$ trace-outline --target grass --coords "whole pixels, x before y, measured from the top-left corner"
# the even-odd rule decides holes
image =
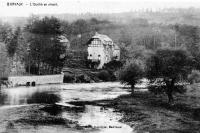
[[[114,105],[113,107],[124,114],[124,116],[121,120],[121,121],[126,123],[133,127],[140,132],[145,132],[143,131],[152,132],[173,132],[189,132],[187,131],[194,132],[200,132],[200,119],[196,119],[198,115],[194,115],[194,112],[199,113],[199,112],[195,110],[198,109],[194,107],[189,103],[191,103],[191,99],[187,101],[185,97],[187,96],[179,95],[175,96],[175,104],[170,106],[167,102],[167,98],[163,95],[157,96],[148,92],[136,92],[133,96],[129,95],[125,95],[121,96],[110,103],[110,105]]]

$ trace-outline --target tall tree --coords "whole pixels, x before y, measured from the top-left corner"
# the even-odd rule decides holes
[[[30,22],[26,27],[26,31],[28,31],[30,35],[28,41],[29,39],[30,47],[30,56],[33,61],[32,62],[32,66],[36,68],[37,74],[41,74],[40,71],[41,66],[48,65],[48,68],[51,73],[53,73],[55,69],[62,68],[64,63],[64,58],[60,56],[64,54],[66,49],[65,47],[60,41],[60,36],[62,33],[61,28],[60,30],[61,25],[59,20],[57,18],[51,17],[52,18],[44,17],[46,18],[38,19],[38,18],[31,21]]]
[[[21,31],[20,27],[17,27],[15,31],[14,32],[14,33],[11,38],[7,43],[7,47],[8,55],[11,57],[13,57],[16,52],[17,48],[19,44],[18,42]]]
[[[0,41],[6,43],[11,39],[12,35],[12,28],[9,24],[0,22]]]
[[[179,41],[183,44],[184,44],[187,49],[192,55],[194,57],[195,61],[193,64],[194,67],[196,67],[196,69],[200,69],[200,51],[199,53],[200,49],[200,38],[199,31],[200,31],[199,27],[195,26],[185,25],[175,25],[175,28],[178,35],[177,41]]]
[[[173,102],[173,95],[172,95],[175,90],[175,83],[176,83],[182,79],[186,79],[188,74],[191,72],[192,66],[191,67],[193,58],[187,51],[180,49],[174,49],[176,50],[170,49],[158,49],[154,55],[153,55],[148,59],[146,64],[147,68],[146,70],[147,74],[147,78],[151,80],[155,81],[158,79],[162,79],[162,81],[165,85],[166,86],[166,90],[165,91],[168,97],[169,101],[169,103]]]
[[[7,76],[8,76],[9,69],[9,65],[7,55],[6,47],[5,43],[0,42],[0,78]]]

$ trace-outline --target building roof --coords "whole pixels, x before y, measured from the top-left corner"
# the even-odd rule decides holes
[[[106,35],[100,34],[96,32],[94,36],[92,37],[93,39],[96,38],[100,39],[103,43],[106,42],[113,42],[111,38],[110,38]]]

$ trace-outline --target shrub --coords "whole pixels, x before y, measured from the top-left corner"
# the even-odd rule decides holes
[[[57,95],[46,92],[37,92],[35,93],[27,99],[27,103],[42,103],[53,104],[60,101],[62,99]]]
[[[114,70],[114,71],[122,67],[123,65],[121,61],[120,61],[113,60],[111,61],[103,66],[105,67],[103,68],[110,70]]]
[[[67,74],[69,75],[65,74],[64,77],[64,78],[63,82],[66,83],[71,83],[75,81],[73,80],[75,80],[73,75],[69,74],[71,75]]]
[[[163,84],[157,85],[153,84],[155,85],[150,85],[148,86],[148,90],[156,95],[167,93],[167,86]],[[178,84],[174,86],[174,92],[172,93],[180,93],[181,94],[186,92],[186,87],[185,89],[184,85],[178,85]]]
[[[106,70],[101,70],[98,74],[98,76],[97,74],[98,78],[104,81],[110,81],[111,79],[111,74]]]

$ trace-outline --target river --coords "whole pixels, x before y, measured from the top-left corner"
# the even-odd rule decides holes
[[[102,133],[123,133],[129,133],[133,132],[133,129],[127,125],[118,121],[122,118],[123,114],[117,112],[112,108],[103,108],[100,106],[89,105],[85,105],[81,107],[75,105],[69,104],[69,102],[80,101],[90,101],[108,99],[112,99],[117,97],[123,94],[127,94],[129,93],[120,83],[116,82],[109,82],[107,83],[101,83],[79,84],[66,84],[48,85],[44,85],[33,87],[21,87],[2,89],[0,91],[0,132],[37,132],[68,132],[77,133],[81,132]],[[61,109],[54,108],[46,112],[50,116],[58,116],[65,119],[78,122],[76,123],[82,127],[86,126],[91,127],[87,130],[76,130],[70,127],[64,127],[56,124],[44,125],[39,124],[34,126],[30,126],[29,123],[15,123],[19,118],[22,119],[34,110],[37,111],[34,107],[37,105],[41,105],[47,107],[50,105],[54,105],[64,107],[75,108],[75,112],[70,110],[61,108]],[[30,110],[25,113],[17,113],[19,112],[23,112],[27,107]],[[12,128],[12,130],[9,129],[9,124]],[[82,111],[76,111],[76,109],[80,110]],[[38,117],[44,117],[42,115]]]

